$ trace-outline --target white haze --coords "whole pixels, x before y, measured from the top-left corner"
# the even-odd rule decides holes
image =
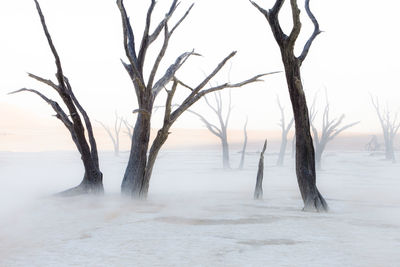
[[[79,183],[83,172],[78,153],[68,152],[18,153],[0,152],[0,266],[356,266],[398,266],[400,259],[400,194],[399,165],[382,160],[383,155],[369,156],[367,152],[328,152],[323,161],[323,170],[318,173],[318,186],[330,206],[330,212],[325,214],[301,212],[302,202],[298,189],[291,157],[287,154],[285,166],[280,168],[274,166],[277,157],[274,151],[267,151],[264,184],[264,201],[253,201],[252,196],[259,154],[254,150],[249,151],[243,171],[222,171],[219,151],[179,149],[162,151],[156,165],[150,188],[149,200],[145,202],[137,202],[119,197],[119,188],[128,153],[115,157],[110,153],[101,153],[101,162],[106,192],[105,197],[89,197],[57,198],[50,195]],[[239,154],[232,152],[232,166],[238,166]]]

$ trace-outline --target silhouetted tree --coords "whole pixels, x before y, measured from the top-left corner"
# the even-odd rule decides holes
[[[97,147],[89,117],[75,96],[70,83],[63,71],[60,58],[54,45],[46,24],[45,19],[40,7],[39,3],[35,0],[36,7],[41,21],[42,27],[55,60],[57,71],[56,76],[57,84],[52,81],[30,73],[28,75],[32,78],[51,87],[56,91],[67,108],[67,112],[63,110],[57,102],[47,97],[38,91],[33,89],[23,88],[11,93],[24,92],[31,92],[39,96],[52,107],[56,113],[55,117],[61,121],[71,134],[72,139],[81,155],[81,158],[84,166],[85,172],[82,182],[78,186],[61,193],[61,195],[74,195],[86,193],[91,193],[98,194],[104,192],[102,181],[103,176],[99,168],[99,164]],[[85,126],[88,137],[88,141],[85,135]],[[83,125],[81,115],[85,124]]]
[[[151,0],[147,13],[144,32],[138,53],[135,44],[135,37],[122,0],[118,0],[117,4],[121,14],[123,30],[125,54],[129,61],[123,64],[133,83],[138,102],[137,117],[133,134],[129,159],[122,183],[121,188],[123,194],[142,199],[147,197],[150,179],[156,158],[161,147],[167,139],[170,128],[180,115],[206,94],[227,88],[239,87],[259,80],[263,75],[258,75],[245,81],[233,84],[227,83],[206,89],[203,89],[210,81],[237,52],[232,52],[220,62],[216,68],[197,86],[192,87],[176,78],[176,73],[191,55],[199,55],[193,52],[186,52],[179,56],[174,62],[157,81],[155,80],[159,67],[168,47],[170,39],[177,28],[188,15],[193,6],[192,4],[174,26],[170,27],[169,22],[177,7],[177,0],[172,1],[169,11],[150,35],[151,18],[156,2]],[[148,154],[151,122],[154,101],[158,95],[172,80],[173,83],[171,89],[167,90],[167,100],[165,106],[165,110],[163,126],[158,132]],[[162,31],[164,38],[154,64],[150,68],[150,73],[146,83],[143,70],[146,60],[146,53],[151,44],[159,37]],[[189,89],[190,93],[176,109],[172,110],[172,100],[178,85]]]
[[[288,87],[294,115],[296,134],[296,170],[297,178],[301,194],[304,204],[304,210],[324,211],[328,211],[328,205],[318,190],[316,184],[315,157],[313,143],[310,131],[310,124],[307,105],[302,83],[300,68],[307,55],[312,44],[315,39],[320,32],[319,25],[309,6],[309,0],[305,0],[305,9],[307,14],[314,26],[314,31],[304,46],[300,55],[296,56],[294,53],[295,44],[301,30],[300,11],[297,4],[297,0],[291,0],[290,5],[292,13],[293,25],[289,35],[285,34],[281,27],[278,15],[285,1],[283,0],[276,0],[274,6],[267,11],[254,2],[250,1],[266,18],[270,26],[275,39],[280,49]]]
[[[385,146],[385,159],[390,160],[394,163],[396,162],[394,150],[394,141],[400,126],[400,122],[399,122],[397,117],[397,113],[393,114],[390,112],[388,106],[382,110],[380,106],[378,98],[374,99],[371,95],[371,102],[375,109],[377,115],[379,119],[383,134]]]
[[[278,166],[282,166],[284,162],[285,152],[286,154],[287,140],[287,136],[293,124],[294,120],[293,117],[288,124],[286,124],[284,111],[284,107],[281,105],[279,97],[277,97],[277,101],[280,111],[281,115],[281,119],[279,124],[281,128],[282,131],[281,136],[281,142],[280,151],[278,157],[277,164]]]

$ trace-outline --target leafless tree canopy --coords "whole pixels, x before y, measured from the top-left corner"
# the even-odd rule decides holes
[[[78,186],[62,193],[64,195],[72,195],[91,192],[92,193],[103,193],[102,176],[99,167],[98,154],[96,142],[94,137],[91,123],[89,117],[73,93],[71,84],[64,74],[62,67],[60,58],[51,37],[46,24],[45,19],[38,1],[35,0],[36,7],[39,15],[42,26],[50,48],[54,57],[57,70],[56,77],[57,83],[52,81],[30,73],[28,75],[32,78],[42,83],[47,85],[56,91],[67,108],[65,112],[58,103],[38,91],[34,89],[23,88],[11,93],[26,92],[32,92],[40,97],[53,108],[56,114],[55,117],[61,121],[68,130],[81,156],[85,170],[85,174],[82,183]],[[86,139],[85,130],[88,132],[88,140]],[[83,125],[81,115],[83,118],[85,125]]]
[[[335,138],[342,132],[351,127],[359,123],[359,121],[344,125],[342,125],[345,115],[343,114],[338,118],[334,118],[332,119],[329,117],[330,107],[326,91],[325,90],[326,102],[324,110],[322,117],[322,124],[321,129],[322,130],[318,131],[314,121],[317,114],[315,106],[317,95],[315,95],[312,105],[310,109],[310,117],[314,143],[315,148],[316,160],[316,165],[317,169],[321,169],[321,161],[322,155],[325,149],[327,144]]]
[[[147,13],[144,31],[138,51],[135,45],[135,38],[132,27],[122,0],[118,0],[117,4],[121,14],[123,30],[125,52],[128,62],[122,62],[131,79],[135,89],[139,107],[137,111],[138,115],[133,133],[131,151],[128,164],[121,187],[123,193],[136,198],[146,198],[153,166],[158,153],[168,136],[170,128],[182,113],[206,94],[227,88],[240,87],[253,82],[259,81],[264,74],[258,75],[244,81],[236,83],[225,83],[217,86],[206,88],[210,81],[237,52],[233,52],[226,56],[206,78],[196,86],[191,86],[176,77],[177,71],[182,67],[189,57],[199,55],[193,51],[184,52],[171,64],[160,78],[156,80],[160,64],[164,57],[173,34],[178,27],[186,18],[192,9],[193,5],[189,7],[180,19],[174,25],[170,26],[169,21],[176,11],[178,6],[177,0],[173,0],[169,10],[153,31],[150,34],[152,15],[156,2],[151,0]],[[172,82],[171,90],[166,90],[167,95],[163,125],[152,144],[148,155],[151,118],[154,100],[163,89],[167,87]],[[160,37],[163,31],[163,38],[162,44],[155,61],[151,66],[151,70],[147,80],[143,73],[147,51],[153,42]],[[183,87],[190,92],[185,99],[177,108],[173,109],[172,101],[178,85]]]
[[[371,102],[374,107],[380,123],[382,129],[385,145],[385,156],[386,160],[391,160],[392,162],[396,162],[394,150],[394,141],[400,126],[400,122],[398,119],[398,114],[390,111],[388,107],[382,108],[380,105],[378,98],[374,99],[371,95]]]

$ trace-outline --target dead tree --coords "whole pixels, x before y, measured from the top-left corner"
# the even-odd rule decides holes
[[[316,168],[319,170],[321,169],[321,161],[322,155],[325,149],[327,144],[345,130],[359,123],[359,121],[355,122],[342,126],[341,125],[345,116],[343,113],[339,118],[329,119],[330,106],[327,95],[326,93],[326,102],[322,118],[322,126],[320,131],[318,131],[315,125],[314,121],[317,113],[315,108],[316,96],[310,109],[310,117],[314,143],[315,149]]]
[[[102,174],[99,168],[99,164],[97,147],[89,117],[73,93],[71,85],[69,81],[63,72],[60,58],[53,43],[52,39],[47,27],[44,16],[41,10],[39,3],[35,0],[36,7],[41,21],[42,27],[55,60],[57,71],[56,76],[57,84],[52,81],[30,73],[28,75],[32,78],[53,88],[58,94],[67,108],[67,112],[63,110],[59,104],[36,90],[24,88],[11,93],[26,92],[32,92],[40,97],[53,108],[56,113],[55,117],[61,121],[71,134],[72,139],[81,155],[85,172],[82,182],[78,186],[61,193],[61,195],[74,195],[88,193],[100,194],[104,192],[102,181]],[[85,134],[85,126],[88,137],[87,141]],[[85,124],[83,125],[81,115]]]
[[[112,141],[114,148],[114,154],[115,156],[119,156],[119,151],[120,139],[120,132],[123,120],[123,118],[118,116],[117,112],[115,112],[114,130],[114,134],[109,127],[100,121],[97,121],[105,130],[109,136]]]
[[[375,152],[379,150],[381,146],[381,145],[378,141],[378,139],[376,135],[372,135],[372,136],[369,142],[365,145],[365,149],[368,151]]]
[[[229,100],[227,108],[226,115],[224,114],[224,110],[222,96],[220,91],[214,93],[215,102],[215,106],[209,102],[208,98],[204,96],[204,99],[209,108],[214,112],[218,119],[219,127],[211,122],[202,115],[192,110],[187,110],[191,113],[195,115],[200,118],[200,119],[205,125],[210,132],[219,138],[221,143],[222,149],[222,161],[224,169],[231,169],[230,163],[229,146],[228,139],[228,135],[227,131],[230,117],[232,108],[231,96],[231,92],[229,90]]]
[[[293,117],[287,125],[286,124],[284,111],[284,107],[281,105],[279,97],[277,97],[277,101],[280,111],[281,115],[281,119],[279,124],[281,128],[282,131],[281,136],[281,143],[280,150],[277,162],[277,166],[282,166],[284,162],[285,152],[286,154],[287,140],[287,136],[293,124],[294,120]]]
[[[243,130],[244,137],[243,146],[241,153],[241,157],[239,165],[239,170],[242,170],[244,166],[244,163],[246,150],[248,138],[247,133],[247,129],[248,117],[246,117],[246,119]]]
[[[127,134],[130,139],[131,140],[132,140],[134,128],[134,125],[130,124],[126,119],[122,119],[123,122],[125,126],[126,130],[124,133]]]
[[[262,186],[263,180],[264,162],[264,153],[266,149],[267,145],[267,139],[266,139],[262,150],[260,154],[260,156],[258,168],[256,183],[254,194],[254,199],[262,199],[263,197],[263,190]]]
[[[371,102],[375,109],[377,115],[379,119],[384,139],[385,147],[385,159],[390,160],[394,163],[396,162],[394,150],[394,141],[400,126],[400,123],[397,118],[397,113],[393,114],[390,112],[388,106],[382,110],[380,106],[378,98],[374,99],[371,95]]]
[[[281,27],[278,15],[285,1],[283,0],[276,0],[274,6],[268,10],[263,9],[257,3],[250,1],[265,17],[269,24],[275,39],[280,49],[293,111],[294,115],[296,135],[296,170],[297,178],[301,194],[304,204],[304,210],[323,211],[328,211],[328,206],[324,199],[318,190],[316,184],[315,157],[313,143],[310,131],[310,124],[307,105],[302,83],[300,68],[307,55],[312,44],[315,39],[320,32],[319,25],[309,6],[309,0],[305,0],[305,9],[314,26],[314,31],[304,46],[300,55],[296,56],[294,53],[295,44],[301,30],[300,11],[297,4],[297,0],[291,0],[290,3],[292,14],[293,24],[292,29],[289,35],[285,34]]]
[[[150,33],[151,20],[156,1],[151,0],[147,13],[144,32],[138,52],[135,45],[135,37],[122,0],[118,0],[117,4],[121,14],[123,30],[125,54],[129,62],[123,64],[133,83],[139,107],[136,111],[137,117],[133,134],[129,159],[122,183],[121,188],[122,193],[134,198],[145,199],[148,193],[149,184],[154,164],[159,151],[168,138],[170,128],[180,115],[206,94],[227,88],[239,87],[259,80],[264,75],[259,75],[239,83],[225,83],[217,86],[204,89],[209,82],[237,52],[232,52],[220,62],[216,68],[197,86],[192,87],[176,78],[176,73],[190,56],[197,55],[194,51],[182,53],[157,81],[155,80],[161,62],[166,52],[172,36],[177,28],[188,15],[194,5],[191,5],[181,18],[170,28],[169,21],[177,7],[177,0],[173,0],[169,10],[151,34]],[[158,132],[149,150],[149,142],[153,105],[158,94],[172,81],[173,83],[171,89],[167,91],[167,98],[165,106],[164,121],[162,128]],[[144,69],[147,50],[159,36],[162,31],[164,38],[154,64],[150,68],[150,73],[147,81],[145,80]],[[184,87],[191,92],[178,107],[172,110],[171,102],[178,85]]]

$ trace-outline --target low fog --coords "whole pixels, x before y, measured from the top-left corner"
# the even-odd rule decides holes
[[[137,201],[120,197],[120,184],[128,154],[124,152],[117,158],[110,152],[100,154],[106,192],[104,196],[80,196],[69,198],[54,197],[53,194],[80,183],[83,170],[78,153],[67,152],[20,153],[0,152],[1,177],[0,184],[0,266],[69,266],[73,265],[106,266],[177,266],[219,266],[265,266],[271,263],[277,266],[398,266],[399,259],[400,228],[399,165],[383,160],[383,155],[370,156],[370,152],[328,151],[323,161],[323,169],[318,172],[318,185],[330,206],[330,211],[326,214],[302,212],[302,203],[294,172],[294,162],[288,152],[283,167],[276,167],[277,153],[268,150],[265,156],[264,199],[259,201],[252,200],[259,153],[255,150],[248,151],[243,171],[235,169],[239,163],[239,153],[231,152],[231,170],[222,170],[220,150],[182,149],[176,150],[166,150],[161,152],[151,183],[151,190],[147,201]]]
[[[399,42],[393,34],[398,30],[394,12],[398,9],[393,1],[382,14],[374,3],[326,3],[311,1],[255,1],[231,1],[227,0],[187,2],[170,1],[59,1],[41,0],[43,12],[38,0],[4,1],[0,6],[1,43],[0,54],[0,114],[0,266],[360,266],[400,266],[400,184],[398,99],[396,53]]]

